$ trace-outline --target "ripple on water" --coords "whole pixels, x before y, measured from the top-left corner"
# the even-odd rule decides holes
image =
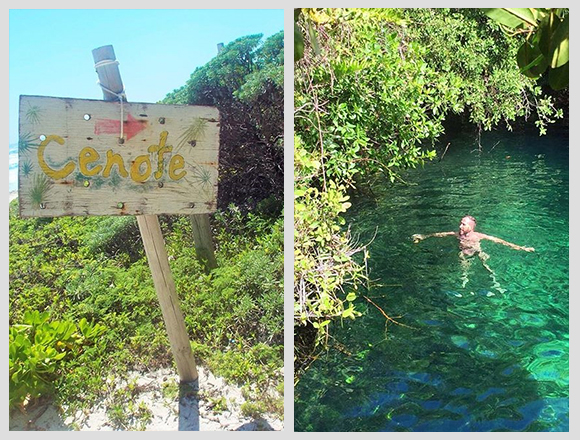
[[[457,346],[464,349],[469,349],[470,347],[470,343],[468,338],[462,335],[452,335],[451,337],[451,341]]]
[[[552,382],[561,387],[567,387],[569,383],[569,376],[568,365],[554,360],[553,358],[536,358],[527,365],[527,369],[535,380],[542,382]]]
[[[569,346],[567,341],[551,340],[551,341],[538,344],[534,345],[533,351],[535,355],[544,358],[557,358],[567,355]]]

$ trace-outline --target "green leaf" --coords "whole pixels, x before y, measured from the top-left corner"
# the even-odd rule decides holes
[[[559,18],[554,14],[552,13],[547,15],[542,19],[538,28],[537,36],[535,34],[534,39],[538,41],[538,46],[544,56],[548,59],[550,58],[551,50],[551,46],[554,33],[560,22]]]
[[[330,323],[330,320],[324,320],[326,321],[318,322],[313,322],[312,324],[314,328],[318,329],[322,328],[326,326]]]
[[[305,189],[295,189],[294,192],[294,197],[297,198],[301,197],[305,195],[306,191]]]
[[[296,22],[299,18],[301,14],[301,8],[294,8],[294,21]]]
[[[533,46],[527,42],[524,42],[518,51],[517,56],[517,62],[521,73],[531,78],[538,79],[548,66],[548,62],[537,46]]]
[[[562,66],[558,68],[554,68],[550,69],[549,74],[548,81],[550,86],[555,90],[560,90],[568,86],[569,82],[569,63],[567,63]]]
[[[539,48],[548,61],[551,67],[560,67],[567,63],[569,59],[569,15],[562,20],[552,12],[541,21],[538,33]]]
[[[297,62],[303,57],[304,53],[304,41],[301,30],[300,29],[296,23],[294,25],[294,61]]]
[[[352,307],[348,307],[350,308],[344,310],[341,315],[343,319],[344,318],[350,318],[354,319],[355,318],[354,314],[354,310]]]
[[[320,46],[317,37],[316,32],[314,28],[309,21],[308,23],[307,21],[307,25],[309,36],[310,42],[313,48],[316,55],[320,55],[321,49],[320,51]]]
[[[537,26],[534,14],[530,8],[482,8],[486,15],[499,23],[507,26],[511,28],[517,28],[526,25]]]
[[[550,46],[550,51],[551,55],[550,60],[550,66],[553,68],[563,67],[562,66],[569,62],[569,16],[567,16],[558,26],[552,36],[552,40]]]
[[[82,334],[83,334],[86,338],[89,330],[89,326],[87,322],[86,318],[81,318],[81,319],[78,324]]]
[[[355,300],[356,298],[356,293],[354,292],[349,292],[346,298],[346,300],[351,302]]]

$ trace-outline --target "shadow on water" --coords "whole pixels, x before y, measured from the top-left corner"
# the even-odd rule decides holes
[[[483,151],[473,151],[472,138],[453,137],[444,160],[404,174],[408,184],[373,188],[374,197],[355,200],[349,214],[353,232],[360,234],[360,242],[367,242],[379,227],[375,241],[370,246],[370,276],[376,283],[365,295],[405,326],[387,324],[375,307],[361,297],[356,307],[364,314],[354,321],[337,322],[331,330],[334,347],[312,365],[295,388],[295,431],[568,431],[568,352],[568,136],[540,138],[536,135],[490,133],[482,138]],[[494,277],[476,260],[467,271],[468,281],[464,286],[455,237],[431,238],[414,245],[409,237],[413,234],[456,230],[462,215],[473,214],[478,220],[477,230],[518,244],[536,247],[536,253],[520,252],[489,241],[481,242]]]

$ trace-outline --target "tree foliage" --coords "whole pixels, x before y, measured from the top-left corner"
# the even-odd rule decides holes
[[[569,78],[569,13],[567,9],[559,8],[486,8],[484,10],[487,16],[499,23],[507,34],[513,36],[524,35],[525,39],[521,44],[517,54],[517,60],[521,73],[533,79],[537,79],[543,76],[547,76],[547,82],[554,90],[560,90],[568,86]]]
[[[258,34],[242,37],[226,45],[219,54],[205,65],[196,69],[184,86],[167,95],[162,103],[169,103],[216,106],[220,112],[220,151],[218,207],[225,209],[231,203],[251,209],[260,201],[271,196],[282,202],[283,196],[283,30],[261,43],[262,35]]]

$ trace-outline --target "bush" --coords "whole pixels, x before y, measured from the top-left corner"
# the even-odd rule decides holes
[[[11,408],[23,405],[28,399],[34,399],[52,392],[55,380],[59,377],[63,369],[63,365],[67,359],[80,355],[83,346],[94,343],[105,332],[106,328],[99,324],[90,324],[83,318],[76,324],[71,321],[50,321],[48,312],[41,313],[37,312],[25,312],[23,323],[14,325],[9,328],[9,404]]]

